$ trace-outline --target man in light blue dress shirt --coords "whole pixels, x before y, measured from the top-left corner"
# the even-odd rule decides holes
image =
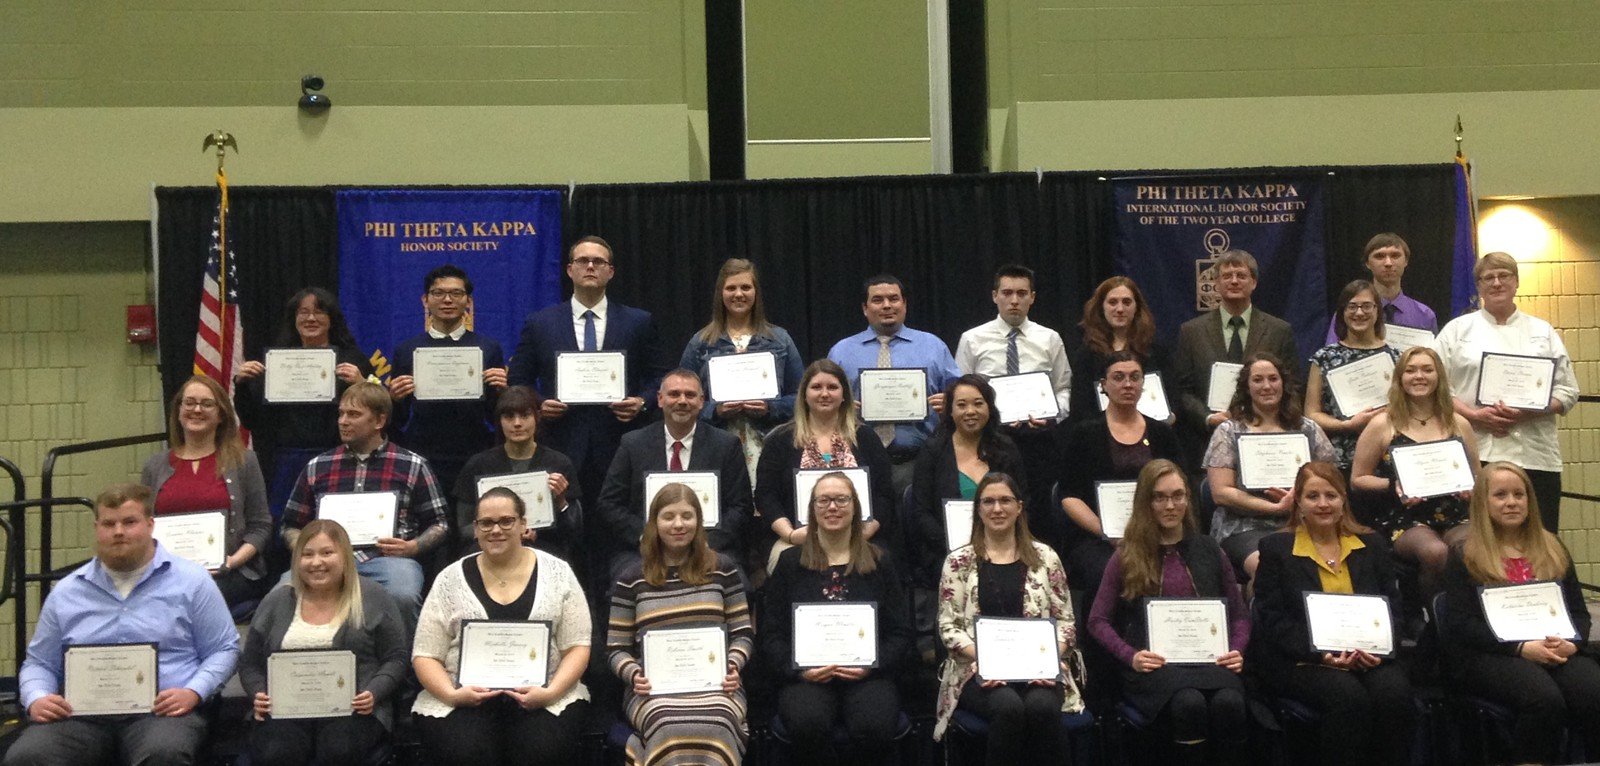
[[[827,357],[841,366],[850,378],[849,383],[860,401],[860,369],[887,366],[897,368],[921,368],[926,370],[930,412],[922,422],[895,424],[892,439],[885,444],[894,465],[893,483],[898,497],[910,483],[913,465],[917,454],[937,424],[937,413],[943,406],[945,385],[962,375],[946,343],[935,335],[904,326],[907,308],[903,285],[898,278],[886,273],[867,279],[862,309],[870,328],[838,341],[831,349]],[[879,364],[885,338],[887,338],[888,365]],[[879,428],[887,435],[888,426]]]
[[[19,677],[20,695],[31,723],[5,756],[6,766],[91,766],[114,763],[193,764],[206,735],[207,719],[198,709],[233,674],[239,654],[239,637],[224,601],[210,574],[198,565],[172,555],[155,541],[152,492],[140,484],[117,484],[98,497],[95,512],[96,557],[63,579],[45,601]],[[78,717],[64,695],[64,650],[72,645],[156,643],[158,669],[151,713]]]

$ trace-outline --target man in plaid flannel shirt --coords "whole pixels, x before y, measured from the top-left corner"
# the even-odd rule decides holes
[[[317,517],[317,503],[323,495],[336,492],[397,492],[398,501],[395,537],[379,538],[376,546],[356,550],[357,572],[383,585],[413,621],[421,608],[424,572],[417,558],[447,539],[446,499],[426,459],[385,439],[383,432],[392,411],[391,395],[380,385],[363,381],[347,388],[339,404],[339,428],[342,445],[311,459],[302,473],[286,505],[283,516],[283,541],[293,550],[301,529]]]

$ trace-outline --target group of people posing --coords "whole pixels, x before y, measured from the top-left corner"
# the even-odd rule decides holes
[[[1398,235],[1374,236],[1363,257],[1374,279],[1351,282],[1336,300],[1327,344],[1301,366],[1289,325],[1253,306],[1255,259],[1241,251],[1222,253],[1213,268],[1220,306],[1185,323],[1169,351],[1137,284],[1125,276],[1105,280],[1084,306],[1081,346],[1030,320],[1033,271],[1007,265],[995,275],[996,319],[966,332],[954,352],[937,336],[907,327],[905,286],[880,274],[864,283],[863,313],[869,326],[809,365],[784,330],[767,320],[754,264],[728,260],[717,277],[711,322],[690,339],[675,370],[660,362],[649,313],[608,300],[612,248],[589,236],[568,251],[569,299],[530,316],[509,361],[496,341],[468,330],[472,285],[465,271],[442,265],[425,277],[423,333],[398,348],[386,383],[375,382],[330,293],[307,287],[288,302],[277,347],[336,351],[336,401],[286,404],[266,401],[263,362],[247,362],[237,372],[237,399],[210,378],[193,377],[172,397],[167,452],[151,456],[139,484],[114,486],[96,501],[96,558],[66,579],[45,601],[20,682],[32,725],[7,755],[8,764],[104,762],[193,755],[205,733],[206,703],[236,666],[259,723],[251,736],[252,763],[329,763],[362,759],[395,725],[395,700],[416,691],[410,713],[433,762],[570,763],[601,659],[622,689],[630,763],[739,763],[747,742],[745,680],[753,672],[774,680],[780,722],[800,761],[869,763],[890,754],[902,731],[902,671],[922,661],[940,666],[935,737],[942,737],[958,710],[990,723],[987,762],[1065,753],[1061,714],[1083,710],[1087,668],[1099,684],[1168,733],[1175,758],[1223,763],[1243,757],[1246,679],[1322,716],[1318,753],[1327,763],[1409,762],[1415,715],[1404,662],[1364,651],[1315,652],[1303,592],[1386,596],[1397,630],[1428,599],[1450,678],[1514,709],[1518,761],[1549,762],[1569,727],[1600,743],[1600,668],[1586,653],[1587,619],[1572,561],[1554,533],[1561,494],[1555,420],[1576,402],[1577,386],[1560,335],[1516,308],[1517,265],[1508,255],[1486,254],[1476,268],[1480,308],[1449,322],[1432,341],[1392,343],[1387,327],[1437,330],[1435,313],[1400,290],[1410,252]],[[74,717],[62,664],[68,645],[157,643],[160,691],[148,715]],[[460,684],[463,623],[482,620],[541,621],[551,625],[545,683],[511,689]],[[348,649],[357,657],[350,716],[275,720],[267,661],[278,651]],[[718,689],[653,695],[642,638],[653,629],[722,627],[727,669]],[[1151,649],[1143,604],[1152,597],[1218,598],[1225,606],[1228,650],[1207,664],[1171,663]],[[834,602],[874,603],[876,650],[870,663],[797,663],[795,606]],[[1048,675],[1023,682],[986,679],[979,661],[979,618],[1052,619],[1058,662]],[[1554,582],[1564,594],[1575,634],[1500,641],[1480,603],[1478,586]],[[1485,352],[1543,357],[1554,361],[1549,405],[1543,409],[1478,402],[1475,394]],[[1457,440],[1469,461],[1471,489],[1431,497],[1411,497],[1398,482],[1392,448]],[[483,351],[483,395],[475,400],[418,399],[413,355],[418,348],[476,346]],[[561,402],[556,383],[563,353],[622,352],[626,396],[603,405]],[[156,541],[155,519],[194,511],[225,511],[225,559],[209,569],[172,555]],[[922,370],[928,404],[918,420],[867,421],[862,370]],[[1284,486],[1248,488],[1242,434],[1303,434],[1307,461]],[[393,493],[392,534],[353,546],[346,528],[319,515],[323,500],[352,493]],[[719,400],[712,359],[765,351],[772,359],[777,396],[740,402]],[[1328,374],[1382,355],[1386,403],[1344,413]],[[1013,418],[996,380],[1044,372],[1055,405]],[[233,614],[254,607],[241,651]],[[1087,615],[1074,615],[1070,591],[1082,591]],[[1110,658],[1114,672],[1094,673],[1095,657]],[[240,442],[241,422],[257,439],[251,451]]]

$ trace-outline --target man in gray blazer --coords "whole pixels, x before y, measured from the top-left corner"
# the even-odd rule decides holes
[[[638,556],[639,539],[643,535],[649,499],[645,497],[645,473],[670,471],[715,472],[718,476],[720,500],[718,525],[707,529],[709,546],[737,559],[741,528],[753,512],[752,485],[739,438],[698,419],[705,400],[699,377],[695,372],[678,368],[662,379],[657,396],[663,422],[624,434],[607,471],[598,500],[598,512],[610,539],[612,569]]]
[[[1227,419],[1226,413],[1212,412],[1206,402],[1214,362],[1241,362],[1250,354],[1261,351],[1276,355],[1292,373],[1297,385],[1301,378],[1301,367],[1292,327],[1286,322],[1251,305],[1259,274],[1258,263],[1252,255],[1242,250],[1228,250],[1215,263],[1220,306],[1181,325],[1172,364],[1175,382],[1178,389],[1179,429],[1193,468],[1199,469],[1200,458],[1215,426]]]

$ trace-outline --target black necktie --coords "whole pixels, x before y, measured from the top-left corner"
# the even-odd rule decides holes
[[[1382,309],[1383,314],[1386,324],[1393,324],[1398,310],[1396,305],[1392,303],[1383,306]]]
[[[1244,327],[1244,320],[1238,316],[1234,316],[1229,319],[1228,324],[1232,331],[1227,353],[1231,362],[1242,363],[1244,357],[1242,335]]]

